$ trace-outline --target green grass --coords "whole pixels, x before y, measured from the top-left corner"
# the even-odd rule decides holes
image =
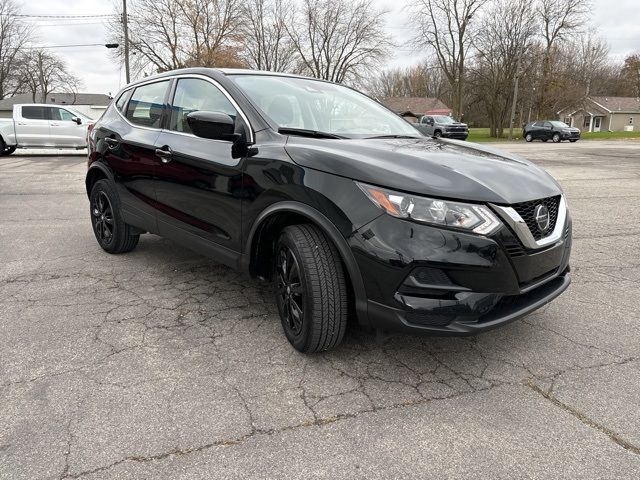
[[[618,131],[614,132],[583,132],[581,135],[581,139],[588,140],[598,140],[621,139],[633,139],[635,138],[640,139],[640,131],[627,132],[621,131],[623,132]]]
[[[581,133],[581,140],[599,140],[622,139],[640,139],[640,131],[635,131],[633,132],[585,132]],[[489,136],[489,128],[469,128],[469,134],[468,141],[473,142],[485,143],[486,142],[506,142],[508,138],[508,129],[504,129],[504,138],[493,138]],[[522,130],[519,128],[515,128],[513,136],[515,141],[522,141]]]
[[[501,138],[493,138],[489,136],[489,128],[469,128],[469,137],[466,139],[471,142],[501,142],[508,141],[508,129],[505,129],[503,133],[505,137]],[[514,139],[521,139],[521,128],[514,128],[514,132],[513,135]]]

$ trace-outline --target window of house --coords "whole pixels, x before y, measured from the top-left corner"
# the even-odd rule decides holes
[[[226,96],[214,85],[206,80],[190,78],[186,78],[178,80],[171,109],[171,116],[169,129],[180,132],[191,133],[191,129],[187,122],[187,115],[192,112],[197,111],[207,111],[224,113],[229,115],[235,119],[237,113],[236,110]]]
[[[634,117],[629,117],[629,125],[633,125],[633,123]]]
[[[148,127],[157,128],[161,127],[164,108],[164,101],[166,92],[170,81],[166,80],[141,86],[136,88],[129,102],[125,117],[132,123]]]
[[[588,128],[590,125],[590,118],[592,117],[586,116],[584,118],[583,126],[584,128]]]
[[[570,116],[566,116],[565,118],[564,116],[564,123],[568,125],[571,125],[572,121],[572,118]]]

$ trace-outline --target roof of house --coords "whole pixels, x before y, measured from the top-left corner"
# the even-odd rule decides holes
[[[589,97],[591,101],[609,113],[640,113],[640,98],[636,97],[605,97],[601,96],[595,97]]]
[[[427,112],[441,111],[449,113],[450,111],[449,107],[436,98],[424,97],[388,97],[382,100],[382,103],[388,108],[399,114],[408,113],[414,114],[416,116],[427,114]]]
[[[41,99],[38,98],[38,103],[47,103],[61,105],[83,105],[106,106],[110,103],[112,97],[104,94],[80,93],[75,94],[71,93],[52,93],[47,95],[46,102],[40,102]],[[18,94],[12,97],[0,100],[0,110],[11,110],[15,104],[34,103],[31,93],[25,93],[23,94]]]

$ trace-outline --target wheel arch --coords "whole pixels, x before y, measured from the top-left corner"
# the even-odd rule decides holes
[[[85,180],[85,184],[87,196],[89,197],[94,184],[101,179],[106,179],[114,181],[113,173],[106,167],[98,162],[94,162],[89,168],[86,175]]]
[[[347,275],[347,282],[353,294],[357,316],[361,322],[367,322],[367,301],[365,289],[359,267],[352,252],[347,240],[331,220],[318,210],[306,204],[293,201],[283,201],[271,205],[258,216],[251,227],[245,246],[245,256],[246,268],[252,276],[268,277],[272,267],[266,258],[272,258],[270,250],[274,249],[278,234],[285,226],[303,223],[310,223],[316,225],[332,242],[338,251]]]

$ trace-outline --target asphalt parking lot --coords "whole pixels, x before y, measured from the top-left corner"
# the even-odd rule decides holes
[[[574,221],[573,285],[560,299],[525,319],[475,337],[443,338],[396,336],[379,346],[372,333],[352,327],[342,346],[333,352],[305,357],[292,349],[282,333],[269,286],[250,279],[153,235],[143,236],[135,252],[113,257],[100,250],[91,231],[83,182],[86,165],[84,156],[18,155],[0,158],[0,479],[79,478],[88,479],[181,478],[639,478],[640,465],[640,141],[584,142],[573,144],[519,144],[498,146],[526,156],[548,169],[565,189]]]

